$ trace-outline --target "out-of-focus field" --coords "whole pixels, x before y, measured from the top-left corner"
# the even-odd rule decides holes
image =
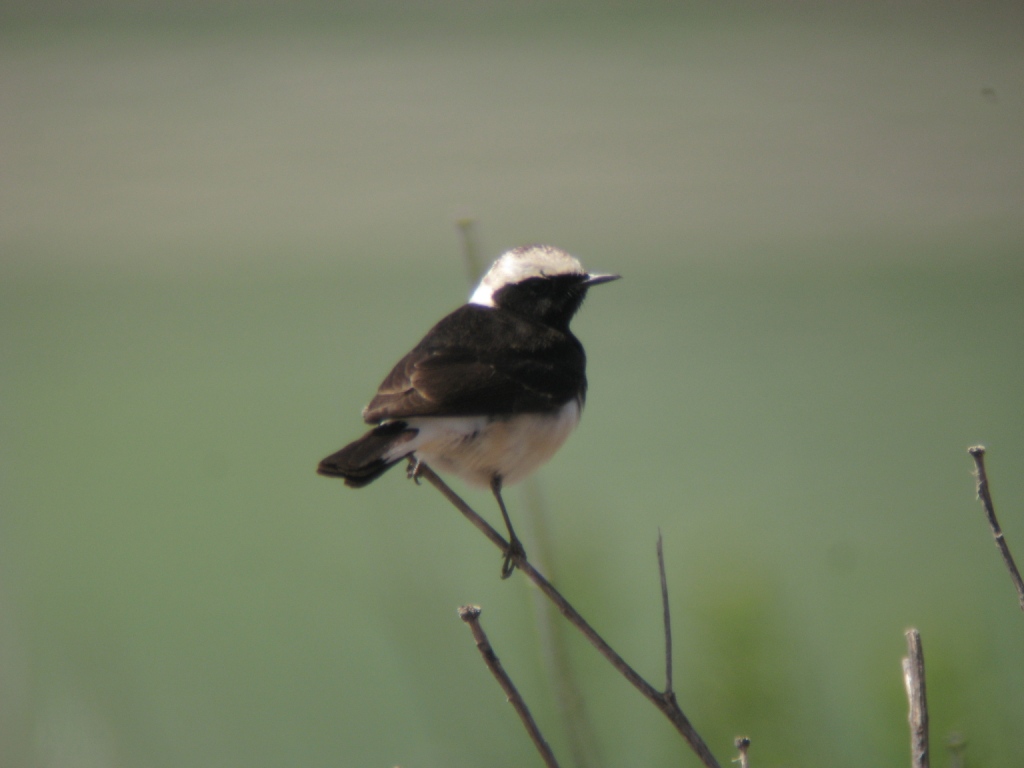
[[[571,763],[538,642],[533,593],[523,578],[499,581],[499,555],[428,486],[414,487],[399,470],[360,492],[314,475],[315,462],[361,432],[359,411],[391,364],[468,291],[454,219],[472,215],[488,258],[518,243],[552,242],[624,280],[594,292],[574,326],[590,355],[588,406],[579,431],[541,474],[554,581],[614,646],[656,685],[663,677],[655,537],[663,531],[673,605],[678,699],[724,765],[738,733],[753,737],[755,765],[902,765],[909,749],[900,665],[906,626],[923,632],[937,763],[952,732],[966,737],[968,765],[1017,765],[1024,708],[1024,623],[973,492],[968,445],[987,443],[992,486],[1009,543],[1024,557],[1024,57],[1020,4],[976,5],[736,8],[695,11],[568,6],[317,9],[147,12],[11,13],[0,34],[0,765],[9,766],[526,766],[540,762],[456,616],[457,605],[479,602],[490,638],[560,757]],[[668,724],[581,640],[568,638],[604,765],[697,765]],[[469,490],[466,497],[497,523],[489,495]],[[513,517],[525,520],[523,496],[510,492]]]

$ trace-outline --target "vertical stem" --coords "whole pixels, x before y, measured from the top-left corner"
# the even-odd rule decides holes
[[[667,581],[664,561],[662,535],[659,527],[657,542],[657,555],[661,587],[665,644],[665,655],[666,675],[665,694],[670,696],[673,692],[673,666],[670,608],[669,603]]]
[[[598,768],[601,764],[593,726],[589,717],[577,674],[572,665],[566,645],[567,626],[556,621],[557,611],[539,590],[533,590],[531,596],[535,608],[544,662],[558,707],[568,745],[570,763],[577,768]],[[546,524],[547,513],[543,496],[535,478],[531,476],[521,486],[520,497],[527,515],[531,530],[530,557],[545,572],[551,573],[548,556],[550,537]]]
[[[909,703],[908,719],[911,739],[912,768],[929,768],[929,745],[928,718],[923,651],[920,635],[917,629],[911,628],[905,634],[908,646],[908,656],[902,659],[904,681]]]
[[[471,284],[478,283],[483,273],[483,268],[479,245],[475,230],[475,219],[467,215],[462,215],[455,220],[459,232],[467,275]]]

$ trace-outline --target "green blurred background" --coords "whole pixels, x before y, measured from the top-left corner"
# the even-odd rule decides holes
[[[1024,622],[975,497],[967,445],[986,442],[994,494],[1010,544],[1024,560],[1024,13],[1020,2],[807,4],[290,3],[5,3],[0,12],[0,430],[0,762],[4,766],[526,766],[540,763],[455,613],[460,603],[481,603],[484,627],[565,765],[571,760],[542,657],[533,592],[524,579],[498,580],[500,556],[429,487],[414,487],[398,470],[362,492],[314,475],[315,462],[361,432],[359,411],[391,364],[435,321],[469,295],[455,220],[472,216],[488,259],[513,245],[548,241],[625,280],[595,292],[574,326],[590,353],[591,398],[579,431],[540,475],[556,583],[613,645],[656,685],[663,679],[655,538],[663,531],[674,612],[679,700],[724,764],[736,734],[751,735],[756,766],[906,764],[908,743],[900,666],[906,626],[923,632],[937,765],[951,732],[966,737],[968,765],[1023,765]],[[666,721],[578,638],[566,638],[592,721],[600,766],[697,764]],[[467,499],[496,521],[489,495],[469,489]],[[511,492],[512,516],[524,520],[524,495]]]

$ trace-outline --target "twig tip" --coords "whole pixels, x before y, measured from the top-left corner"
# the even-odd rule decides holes
[[[736,737],[734,741],[734,745],[739,752],[739,756],[732,761],[732,762],[740,764],[741,768],[749,768],[749,759],[748,752],[751,742],[750,738],[744,736],[742,737]]]
[[[465,606],[460,606],[458,610],[459,616],[463,621],[469,623],[477,620],[482,612],[482,607],[475,605],[463,605]]]

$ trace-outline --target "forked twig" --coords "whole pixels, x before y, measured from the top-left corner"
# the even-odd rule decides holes
[[[674,693],[658,691],[625,662],[554,587],[524,558],[516,557],[515,566],[542,591],[555,605],[563,616],[586,637],[589,642],[643,695],[665,715],[707,768],[721,768],[707,746],[678,705]],[[419,463],[416,474],[431,483],[479,530],[497,547],[503,552],[507,551],[508,545],[504,538],[493,528],[424,463]]]
[[[911,628],[905,634],[908,646],[908,656],[902,659],[902,668],[909,706],[908,715],[911,743],[912,768],[929,768],[929,745],[928,716],[923,652],[920,635],[917,629]]]
[[[976,468],[977,494],[983,506],[997,546],[1018,594],[1019,605],[1024,611],[1024,582],[1003,535],[995,513],[984,463],[985,447],[981,445],[976,445],[967,450],[974,460]]]
[[[542,735],[527,706],[510,678],[504,669],[479,622],[481,611],[480,606],[461,606],[459,610],[459,616],[468,625],[486,665],[496,679],[521,720],[535,746],[548,768],[558,768],[558,763],[550,747]]]

